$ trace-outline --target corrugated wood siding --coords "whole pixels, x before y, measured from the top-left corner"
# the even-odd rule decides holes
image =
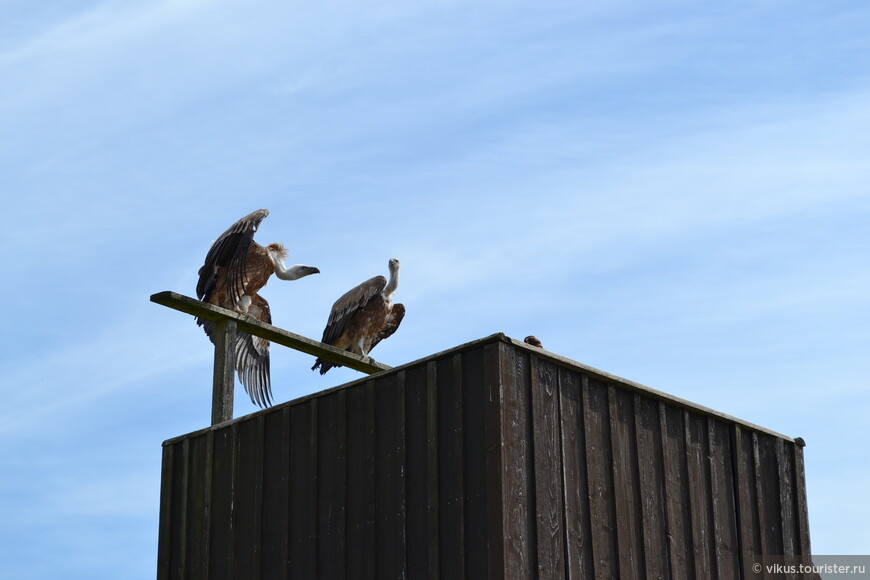
[[[809,546],[802,449],[792,441],[669,399],[496,336],[357,382],[167,442],[164,446],[158,578],[647,578],[740,578],[755,554],[807,554]]]

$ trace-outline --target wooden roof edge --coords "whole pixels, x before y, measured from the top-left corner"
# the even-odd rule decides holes
[[[508,343],[513,341],[503,333],[499,332],[488,336],[470,341],[394,367],[390,367],[386,370],[334,386],[300,396],[290,400],[278,403],[268,408],[257,410],[241,416],[185,434],[172,437],[163,442],[163,446],[171,445],[184,439],[201,435],[214,430],[224,428],[238,422],[252,419],[259,415],[274,412],[280,412],[286,405],[303,403],[313,399],[322,397],[344,389],[348,389],[386,375],[403,371],[408,368],[435,360],[447,355],[473,349],[484,344],[498,341]]]
[[[713,417],[731,424],[776,437],[803,447],[805,443],[802,438],[793,438],[772,430],[713,409],[579,362],[539,347],[535,347],[508,336],[501,331],[485,337],[473,340],[382,371],[375,375],[363,377],[342,384],[304,395],[240,417],[186,434],[167,439],[162,445],[169,445],[181,440],[252,418],[260,414],[280,411],[285,405],[301,403],[316,398],[322,397],[343,389],[347,389],[366,382],[453,354],[473,349],[492,342],[502,342],[524,350],[570,369],[577,370],[592,377],[679,407]]]
[[[780,438],[790,442],[806,445],[802,438],[793,438],[783,434],[747,421],[659,390],[648,386],[596,368],[546,350],[506,336],[507,341],[516,346],[527,350],[563,366],[578,368],[584,373],[599,379],[617,384],[626,388],[679,407],[709,415],[730,423]]]

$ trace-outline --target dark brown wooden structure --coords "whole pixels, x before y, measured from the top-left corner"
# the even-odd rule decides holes
[[[761,577],[748,571],[759,555],[810,554],[802,442],[591,368],[498,334],[341,386],[164,442],[157,578],[268,579],[397,578],[673,578],[724,579]]]

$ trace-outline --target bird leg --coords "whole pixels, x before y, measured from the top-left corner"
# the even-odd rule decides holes
[[[236,308],[239,312],[243,314],[247,314],[251,304],[253,300],[247,295],[242,295],[239,299],[237,303]]]

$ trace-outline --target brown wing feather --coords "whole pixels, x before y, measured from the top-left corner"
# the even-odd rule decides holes
[[[221,304],[227,307],[235,307],[240,296],[244,294],[245,278],[245,265],[248,251],[253,241],[253,237],[259,225],[270,213],[265,209],[260,209],[240,219],[229,228],[213,243],[199,272],[199,279],[197,285],[197,296],[200,300],[214,303],[211,296],[219,285],[225,286],[228,304]]]
[[[375,276],[348,291],[334,303],[326,326],[321,341],[327,344],[334,345],[351,324],[354,318],[371,302],[374,297],[379,295],[386,285],[386,278],[382,276]],[[331,368],[339,365],[317,358],[311,370],[319,369],[321,376]]]
[[[405,308],[403,304],[398,303],[393,305],[382,328],[378,333],[376,338],[372,342],[369,352],[382,340],[387,338],[396,332],[404,317],[405,313]]]
[[[269,341],[239,331],[236,338],[235,351],[236,355],[235,364],[235,369],[240,382],[253,403],[263,408],[272,405],[270,377]],[[248,312],[262,322],[271,324],[270,308],[266,300],[255,294]],[[215,325],[212,321],[198,319],[212,343],[214,343],[214,331]]]
[[[352,319],[372,298],[380,293],[386,285],[386,280],[384,276],[376,276],[353,288],[338,299],[333,306],[321,341],[327,344],[333,344],[342,334]]]
[[[272,406],[272,400],[270,378],[270,368],[269,341],[249,334],[240,332],[237,336],[236,347],[236,370],[240,381],[254,404],[262,408]],[[272,322],[268,302],[256,293],[252,298],[252,304],[247,312],[262,322],[269,324]]]

